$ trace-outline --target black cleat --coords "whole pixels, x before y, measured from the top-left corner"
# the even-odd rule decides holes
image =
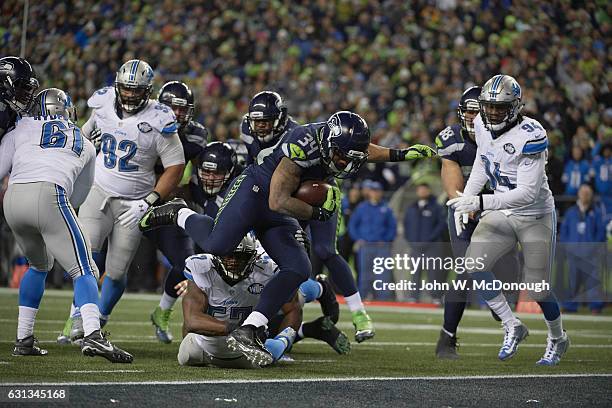
[[[459,359],[459,356],[456,351],[457,347],[457,336],[450,336],[443,330],[440,331],[440,336],[437,343],[436,350],[436,357],[440,359],[455,360]]]
[[[302,329],[305,337],[312,338],[326,342],[331,347],[339,354],[349,354],[351,346],[348,337],[336,327],[329,316],[322,316],[312,322],[304,323]]]
[[[13,353],[12,351],[12,356],[43,356],[48,354],[47,350],[39,348],[37,345],[38,341],[33,335],[20,340],[18,338],[15,343]]]
[[[319,299],[323,315],[330,317],[331,321],[335,324],[339,321],[339,305],[333,288],[326,275],[320,274],[316,276],[316,281],[322,284],[323,292]]]
[[[92,357],[97,356],[103,357],[113,363],[132,363],[133,357],[131,354],[115,346],[106,339],[107,333],[102,334],[100,330],[97,330],[89,335],[84,337],[81,346],[81,350],[84,355]]]
[[[141,219],[139,222],[139,229],[144,232],[166,225],[171,225],[176,224],[179,210],[183,208],[189,208],[183,199],[176,198],[166,203],[158,206],[154,206],[149,209]]]
[[[272,354],[264,347],[263,340],[265,337],[265,330],[263,326],[258,328],[253,325],[243,325],[231,332],[227,337],[227,345],[230,350],[241,353],[254,365],[261,367],[272,364],[273,360]]]

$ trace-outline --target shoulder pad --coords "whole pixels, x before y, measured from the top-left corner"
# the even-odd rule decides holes
[[[544,135],[539,135],[540,137],[536,139],[530,140],[525,143],[522,150],[522,154],[528,155],[541,153],[546,150],[548,146],[548,141],[545,133]]]
[[[101,108],[104,104],[113,99],[115,95],[114,88],[109,86],[110,87],[105,87],[98,90],[94,92],[87,102],[88,106],[93,109],[97,109]]]
[[[290,131],[286,138],[285,142],[281,144],[281,148],[284,156],[285,156],[301,167],[306,168],[310,167],[318,163],[320,160],[319,152],[315,136],[316,129],[305,126],[300,126]]]
[[[147,123],[161,134],[165,136],[175,133],[178,129],[178,125],[174,114],[171,108],[155,100],[150,100],[149,105],[143,112],[143,122]]]
[[[203,274],[209,271],[211,267],[212,263],[209,255],[205,254],[197,254],[191,256],[186,259],[185,264],[185,268],[183,273],[186,278],[190,280],[194,281],[194,274]]]
[[[526,141],[522,149],[522,154],[528,155],[541,153],[547,149],[548,145],[547,135],[545,130],[541,124],[536,120],[528,117],[525,117],[518,125],[520,134]]]
[[[255,138],[251,135],[250,128],[245,114],[241,123],[240,128],[240,138],[244,143],[249,145],[253,143]]]
[[[448,126],[439,133],[435,139],[435,143],[438,150],[438,155],[441,157],[445,157],[463,148],[464,142],[461,138],[457,133],[455,127]]]

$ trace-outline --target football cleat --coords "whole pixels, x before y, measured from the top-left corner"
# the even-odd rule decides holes
[[[448,335],[444,330],[441,330],[439,338],[436,347],[436,356],[438,359],[455,360],[459,359],[459,355],[457,353],[457,337]]]
[[[355,328],[355,340],[359,343],[375,337],[375,331],[372,320],[369,316],[364,310],[360,310],[352,313],[352,318],[353,324]]]
[[[38,344],[38,340],[32,335],[20,340],[16,340],[12,354],[14,356],[43,356],[48,354],[47,350],[39,348],[37,344]]]
[[[69,317],[65,323],[64,327],[62,331],[56,340],[58,344],[63,345],[71,344],[70,338],[70,334],[72,327],[72,317]]]
[[[258,328],[252,325],[243,325],[230,333],[227,337],[227,345],[230,350],[241,353],[254,365],[261,367],[272,364],[274,360],[272,355],[264,346],[263,340],[265,337],[265,329],[263,326]]]
[[[554,366],[559,364],[562,355],[566,352],[570,345],[570,340],[565,331],[563,331],[563,335],[560,339],[555,339],[547,338],[547,346],[543,357],[535,364],[541,366]]]
[[[350,342],[347,336],[336,327],[329,316],[321,316],[313,322],[314,329],[311,335],[311,337],[325,342],[339,354],[350,354]]]
[[[179,210],[183,208],[189,208],[183,199],[176,198],[166,203],[158,206],[151,207],[144,215],[139,222],[139,229],[144,232],[166,225],[171,225],[175,224],[177,219]]]
[[[163,310],[158,305],[150,316],[151,321],[155,328],[155,332],[156,336],[160,342],[167,344],[172,343],[173,337],[169,329],[169,324],[171,316],[173,309]]]
[[[97,356],[103,357],[113,363],[132,363],[133,357],[131,354],[117,347],[107,340],[108,333],[103,333],[99,330],[96,330],[89,335],[84,337],[81,346],[81,350],[84,355],[92,357]]]
[[[321,295],[318,300],[321,306],[322,311],[325,316],[329,316],[332,322],[335,324],[339,321],[339,305],[334,292],[333,288],[326,275],[320,274],[316,276],[316,281],[322,285],[323,291]]]
[[[517,352],[519,343],[526,339],[529,333],[527,327],[521,322],[519,320],[517,325],[516,322],[510,322],[507,324],[503,325],[505,332],[503,343],[498,355],[498,358],[503,361],[507,360],[513,357]]]

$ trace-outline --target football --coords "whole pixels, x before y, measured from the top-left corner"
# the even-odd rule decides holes
[[[313,206],[321,206],[325,201],[328,189],[330,189],[331,185],[324,181],[316,180],[309,180],[304,182],[303,182],[293,196]]]

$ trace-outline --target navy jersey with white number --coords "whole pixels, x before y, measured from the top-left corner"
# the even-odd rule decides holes
[[[328,168],[322,161],[320,151],[317,140],[317,134],[326,126],[326,122],[319,122],[296,127],[284,137],[281,141],[268,156],[266,156],[261,164],[257,166],[250,166],[246,171],[255,177],[258,186],[268,193],[269,191],[271,178],[276,168],[282,159],[286,156],[302,169],[302,171],[300,183],[306,180],[322,180],[326,179],[330,176]]]
[[[261,164],[266,156],[272,153],[274,149],[285,136],[295,128],[300,125],[290,117],[287,120],[287,125],[284,133],[268,142],[263,142],[252,133],[248,121],[245,115],[241,124],[241,133],[240,137],[246,147],[248,152],[247,161],[247,165],[254,164]]]
[[[469,175],[476,156],[477,146],[475,141],[468,136],[464,136],[460,125],[453,125],[447,127],[438,134],[435,141],[438,151],[438,155],[442,158],[456,162],[461,168],[466,181]]]

